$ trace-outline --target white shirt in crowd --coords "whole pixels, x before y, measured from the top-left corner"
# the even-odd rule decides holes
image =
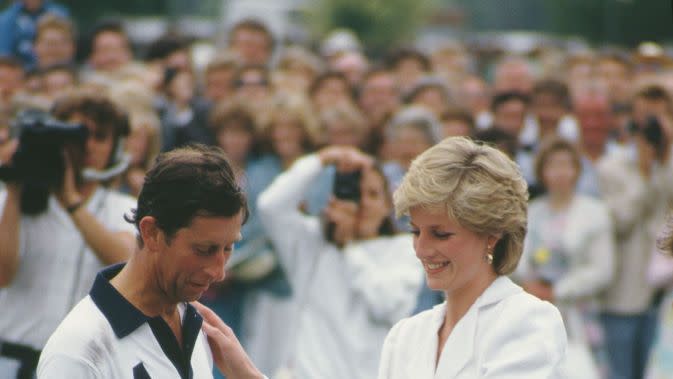
[[[376,376],[377,366],[383,341],[390,328],[399,320],[412,312],[423,277],[422,267],[415,256],[410,235],[384,236],[369,240],[350,242],[342,250],[325,240],[320,218],[300,213],[299,205],[312,182],[321,172],[322,164],[317,154],[299,159],[288,171],[279,176],[259,198],[258,207],[263,223],[285,269],[295,294],[297,315],[291,326],[296,339],[285,360],[297,379],[343,379],[370,379]]]
[[[59,204],[54,196],[49,197],[47,211],[36,216],[22,215],[20,220],[19,249],[20,261],[17,272],[10,286],[0,290],[0,340],[25,345],[37,350],[41,350],[49,337],[66,315],[89,291],[96,275],[104,266],[87,244],[68,213]],[[136,202],[132,197],[99,187],[84,206],[109,230],[114,232],[125,231],[135,234],[135,227],[124,220],[123,216],[136,206]],[[0,195],[0,212],[4,207],[7,193],[3,191]]]

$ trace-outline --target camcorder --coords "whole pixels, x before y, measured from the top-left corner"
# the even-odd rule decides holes
[[[63,152],[67,150],[75,166],[83,160],[88,133],[88,129],[84,124],[63,122],[52,117],[49,113],[38,110],[29,110],[19,113],[14,122],[14,127],[18,130],[19,138],[18,146],[9,165],[0,166],[0,181],[21,183],[22,187],[20,208],[23,213],[33,215],[41,213],[47,209],[49,193],[61,187],[63,183],[65,168]]]

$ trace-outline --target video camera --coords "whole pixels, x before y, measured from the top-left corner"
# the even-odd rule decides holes
[[[14,126],[18,129],[19,137],[18,147],[9,165],[0,166],[0,180],[7,182],[18,182],[22,184],[22,191],[20,208],[23,213],[33,215],[41,213],[47,209],[49,192],[62,186],[65,168],[63,153],[66,146],[75,154],[83,158],[88,132],[87,128],[84,124],[62,122],[52,117],[49,113],[38,110],[28,110],[20,113],[15,119]]]

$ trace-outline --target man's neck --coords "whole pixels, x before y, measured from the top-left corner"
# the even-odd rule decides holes
[[[154,271],[149,268],[149,264],[144,252],[136,252],[131,258],[117,276],[110,281],[111,285],[128,301],[145,315],[151,317],[161,316],[169,320],[175,313],[177,309],[177,303],[166,300],[166,296],[160,288],[157,279],[154,275]]]

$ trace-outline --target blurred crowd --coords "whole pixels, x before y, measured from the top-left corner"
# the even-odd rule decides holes
[[[212,289],[202,298],[231,326],[262,371],[272,373],[297,359],[293,347],[301,329],[330,336],[313,322],[325,312],[344,316],[330,333],[368,333],[355,324],[349,332],[349,302],[338,298],[359,282],[387,275],[402,308],[378,307],[389,313],[365,325],[385,331],[397,320],[443,302],[443,296],[422,286],[422,268],[411,262],[412,274],[391,266],[395,257],[382,257],[358,274],[332,275],[313,270],[311,252],[297,258],[282,238],[298,230],[290,213],[334,222],[332,198],[336,168],[292,164],[331,146],[352,146],[377,160],[382,180],[360,186],[374,196],[383,187],[382,202],[365,205],[365,191],[361,199],[367,217],[391,220],[373,236],[409,232],[408,220],[395,218],[389,199],[415,157],[444,138],[463,135],[497,146],[517,162],[530,188],[528,236],[515,278],[527,291],[557,305],[564,316],[573,359],[600,378],[673,378],[673,258],[657,253],[656,240],[673,199],[673,60],[657,44],[643,44],[636,49],[600,48],[571,52],[543,47],[536,54],[512,55],[506,52],[485,58],[457,40],[422,49],[413,46],[393,47],[386,56],[372,58],[353,32],[336,30],[314,46],[282,44],[262,21],[247,18],[230,27],[224,46],[218,45],[204,68],[194,65],[191,40],[174,32],[163,35],[137,56],[121,21],[103,21],[78,45],[77,27],[65,8],[48,1],[22,1],[9,6],[0,15],[0,162],[8,165],[19,143],[18,132],[11,127],[13,118],[25,108],[52,111],[78,97],[107,103],[125,115],[126,128],[102,126],[111,120],[93,107],[74,111],[94,124],[86,154],[97,154],[101,169],[113,164],[119,148],[130,158],[127,170],[103,184],[108,190],[137,197],[156,154],[192,143],[220,146],[234,165],[241,185],[247,193],[251,214],[242,231],[243,238],[228,265],[227,279]],[[285,199],[280,187],[263,194],[277,177],[294,169],[295,181],[277,181],[301,193],[301,197],[257,211],[257,198]],[[342,351],[352,345],[333,346],[309,340],[300,351]],[[11,280],[3,280],[0,299],[3,309],[11,291],[19,291]],[[357,252],[348,253],[348,240],[331,241],[357,264]],[[363,377],[373,377],[376,372],[354,358],[353,367],[363,367]],[[295,189],[305,178],[299,169],[313,170],[311,182]],[[381,345],[385,332],[371,332],[371,343]],[[107,150],[99,144],[112,134],[116,141]],[[334,302],[345,309],[310,304],[321,301]],[[10,339],[0,324],[0,342]],[[379,296],[362,292],[366,302]],[[321,296],[307,294],[319,286]],[[72,122],[72,112],[59,114]]]

